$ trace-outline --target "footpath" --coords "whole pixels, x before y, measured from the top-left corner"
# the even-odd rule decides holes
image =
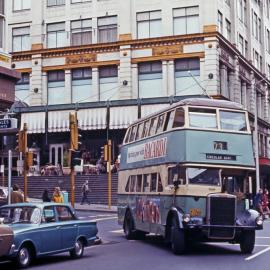
[[[81,205],[80,203],[75,203],[75,205],[74,207],[76,211],[96,211],[105,212],[116,213],[117,211],[117,206],[111,206],[109,209],[108,205],[94,204],[89,204],[91,205],[85,204]]]

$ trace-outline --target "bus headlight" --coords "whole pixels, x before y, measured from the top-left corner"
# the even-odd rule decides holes
[[[260,216],[256,218],[256,223],[259,227],[260,226],[263,224],[263,218]]]
[[[183,222],[187,223],[190,222],[191,219],[189,214],[184,214],[183,217]]]

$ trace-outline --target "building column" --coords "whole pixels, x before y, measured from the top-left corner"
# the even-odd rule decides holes
[[[234,61],[234,68],[235,66],[234,77],[233,86],[234,90],[233,97],[231,97],[232,100],[238,103],[241,103],[241,99],[240,101],[241,95],[241,87],[239,73],[239,61],[238,56],[235,56]]]
[[[71,79],[72,81],[71,76],[71,70],[65,70],[65,86],[66,96],[64,98],[64,102],[68,104],[68,103],[72,103],[72,88]]]
[[[138,64],[132,64],[131,68],[132,76],[132,97],[133,99],[137,99],[139,96],[139,90],[138,79],[139,81],[138,74]]]
[[[99,85],[99,72],[98,68],[92,68],[92,90],[91,97],[92,95],[91,101],[98,101],[100,100]]]
[[[242,103],[245,109],[247,109],[247,86],[246,82],[243,81],[241,85],[242,91],[241,90],[242,94]]]
[[[167,62],[168,61],[164,60],[162,62],[162,80],[163,96],[168,96],[168,67]]]
[[[249,88],[250,92],[249,90],[249,97],[250,107],[250,111],[253,115],[255,112],[256,103],[255,105],[256,98],[256,96],[255,83],[253,70],[250,75],[251,84]]]
[[[43,105],[47,105],[48,103],[48,85],[47,72],[42,72],[42,103]]]
[[[175,70],[174,61],[172,60],[173,61],[168,61],[168,96],[175,96]]]
[[[235,76],[233,71],[229,71],[228,74],[229,81],[228,82],[228,94],[229,94],[228,96],[231,101],[234,101],[234,80]]]
[[[264,109],[263,107],[264,113],[264,120],[268,122],[269,120],[269,99],[268,101],[269,95],[268,90],[268,86],[265,82],[264,87],[264,94],[265,92],[264,101]]]
[[[226,65],[222,64],[221,63],[220,72],[220,80],[221,84],[220,82],[221,88],[221,95],[222,95],[227,98],[229,98],[228,81],[228,69]]]

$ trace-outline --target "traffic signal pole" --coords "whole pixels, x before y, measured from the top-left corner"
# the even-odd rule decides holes
[[[28,181],[27,177],[28,173],[28,167],[27,150],[27,125],[25,122],[23,128],[22,145],[22,152],[24,159],[24,166],[23,170],[24,180],[24,202],[28,201],[27,200],[28,186]]]
[[[108,208],[111,209],[111,199],[112,195],[111,197],[112,191],[112,181],[111,164],[111,160],[112,162],[111,158],[112,154],[111,156],[111,149],[112,145],[111,140],[108,140],[108,167],[107,165],[108,171]]]

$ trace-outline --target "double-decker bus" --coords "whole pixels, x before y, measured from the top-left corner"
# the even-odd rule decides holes
[[[173,252],[178,255],[184,252],[188,241],[223,241],[235,243],[239,243],[242,253],[252,253],[255,243],[255,230],[262,229],[264,221],[257,211],[250,209],[248,199],[251,193],[254,180],[255,170],[251,131],[247,111],[243,110],[241,105],[230,101],[201,98],[192,98],[183,100],[158,112],[137,121],[128,128],[122,145],[118,187],[118,222],[122,225],[127,239],[131,239],[147,233],[152,233],[163,236],[166,242],[170,244]]]

